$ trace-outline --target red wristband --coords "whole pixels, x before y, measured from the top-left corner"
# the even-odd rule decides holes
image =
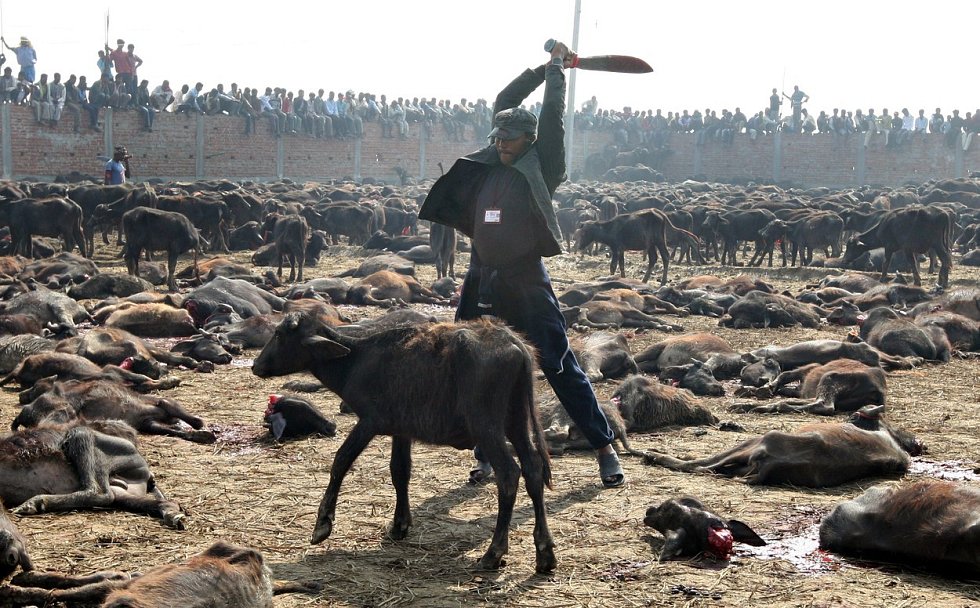
[[[579,62],[579,56],[575,55],[572,61],[570,68],[575,68],[578,66]]]

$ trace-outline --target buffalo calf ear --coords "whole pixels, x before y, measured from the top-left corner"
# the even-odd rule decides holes
[[[746,524],[738,520],[729,520],[727,524],[735,541],[754,546],[765,546],[767,543],[759,536]]]
[[[301,343],[303,347],[308,348],[317,355],[327,360],[340,358],[344,357],[350,353],[350,349],[343,345],[321,336],[311,336],[304,339]]]
[[[687,533],[682,529],[668,531],[665,535],[665,542],[658,561],[663,562],[683,554],[685,549],[685,545],[687,541]]]

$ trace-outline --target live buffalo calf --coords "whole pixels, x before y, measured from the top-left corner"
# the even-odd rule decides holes
[[[408,497],[412,442],[417,440],[464,449],[479,446],[493,467],[498,485],[498,519],[490,546],[478,564],[483,568],[498,569],[507,550],[508,531],[521,474],[532,501],[535,519],[534,536],[537,572],[551,572],[556,566],[553,541],[547,525],[543,489],[551,480],[550,464],[543,432],[535,411],[533,392],[533,354],[518,336],[504,326],[482,322],[463,324],[427,324],[395,327],[359,337],[347,336],[308,314],[289,313],[253,363],[253,373],[260,377],[280,376],[306,370],[345,401],[359,418],[335,456],[328,486],[320,505],[311,542],[320,543],[331,535],[341,483],[357,457],[377,434],[392,436],[391,475],[397,498],[390,535],[395,539],[405,539],[412,520]],[[509,440],[522,466],[516,466],[506,445]]]

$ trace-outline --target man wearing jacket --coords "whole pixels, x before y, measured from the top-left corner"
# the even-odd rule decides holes
[[[614,436],[597,402],[592,386],[575,359],[567,340],[565,322],[541,258],[560,254],[562,240],[552,203],[552,196],[565,177],[563,113],[565,109],[565,68],[570,67],[575,55],[561,42],[551,50],[551,61],[533,70],[527,69],[500,92],[494,106],[494,128],[490,133],[491,145],[461,158],[431,188],[418,217],[456,228],[471,238],[473,249],[456,316],[457,321],[495,316],[523,334],[538,351],[540,367],[564,407],[596,451],[603,486],[620,487],[626,480],[612,444]],[[544,82],[545,89],[540,118],[518,106]],[[476,446],[477,465],[470,473],[471,483],[488,478],[492,470]]]

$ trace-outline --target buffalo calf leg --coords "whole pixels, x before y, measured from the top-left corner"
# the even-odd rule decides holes
[[[318,544],[330,536],[335,516],[336,505],[340,487],[344,478],[355,460],[376,435],[365,426],[362,422],[358,422],[336,453],[331,469],[330,478],[327,488],[319,506],[317,519],[311,539],[311,544]]]
[[[542,458],[534,448],[526,431],[518,430],[508,435],[520,462],[527,492],[532,501],[535,519],[533,535],[536,554],[536,572],[541,573],[551,572],[556,568],[557,562],[554,551],[555,545],[547,523],[546,512],[544,501],[544,465]]]
[[[478,446],[491,465],[497,478],[498,500],[498,513],[495,530],[489,547],[478,563],[479,569],[495,570],[500,567],[504,556],[508,551],[509,545],[508,536],[520,478],[520,469],[509,454],[506,444],[500,436],[492,437],[488,434]]]
[[[411,473],[412,459],[411,454],[412,442],[410,438],[397,436],[393,438],[390,466],[392,482],[396,492],[396,506],[390,536],[396,540],[401,540],[406,537],[412,522],[408,490]]]

